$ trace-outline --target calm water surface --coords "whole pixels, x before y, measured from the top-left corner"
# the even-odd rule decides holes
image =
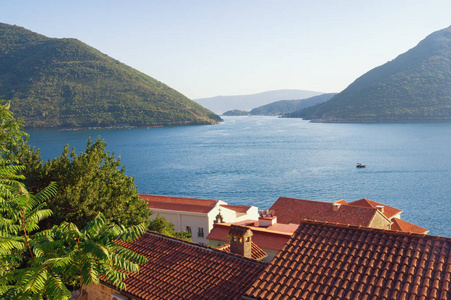
[[[108,144],[108,150],[120,156],[128,174],[135,176],[135,182],[140,193],[180,196],[224,200],[231,204],[255,205],[262,209],[268,208],[280,196],[326,201],[342,199],[349,201],[366,198],[404,210],[401,218],[429,229],[431,234],[451,237],[451,123],[423,124],[315,124],[299,119],[281,119],[273,117],[227,117],[223,123],[213,126],[200,126],[142,129],[92,130],[77,131],[29,130],[31,144],[41,149],[44,161],[60,155],[66,143],[75,148],[77,153],[84,151],[88,137],[95,139],[100,135]],[[367,168],[358,170],[355,166],[357,162],[365,163]]]

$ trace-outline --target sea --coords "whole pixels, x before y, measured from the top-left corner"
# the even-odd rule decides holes
[[[233,204],[257,206],[261,210],[269,208],[280,196],[330,202],[342,199],[348,202],[365,198],[403,210],[401,218],[430,230],[430,234],[451,237],[451,123],[409,123],[375,124],[313,123],[305,120],[258,116],[244,117],[223,117],[224,121],[217,125],[189,126],[153,128],[105,129],[62,131],[55,129],[29,129],[30,144],[40,149],[44,161],[61,155],[64,145],[68,144],[79,153],[84,151],[89,137],[94,140],[100,137],[106,141],[108,151],[121,159],[127,174],[134,177],[139,193],[221,200]],[[365,164],[367,168],[356,168],[357,163]]]

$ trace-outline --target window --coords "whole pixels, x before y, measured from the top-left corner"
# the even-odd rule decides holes
[[[199,227],[198,230],[198,237],[204,237],[204,233],[203,228]]]
[[[190,233],[191,235],[192,231],[190,226],[186,226],[186,231]]]

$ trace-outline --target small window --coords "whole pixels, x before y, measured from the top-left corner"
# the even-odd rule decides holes
[[[190,226],[186,226],[186,231],[190,233],[191,235],[192,231]]]
[[[203,228],[199,227],[198,230],[198,237],[204,237],[204,233]]]

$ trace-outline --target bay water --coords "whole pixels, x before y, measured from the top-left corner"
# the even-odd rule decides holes
[[[254,117],[224,117],[224,122],[217,125],[176,127],[61,131],[54,129],[29,129],[30,144],[40,149],[44,160],[60,156],[65,144],[75,147],[77,153],[84,151],[89,137],[94,140],[99,136],[107,142],[107,150],[120,157],[128,175],[133,175],[140,193],[223,200],[230,204],[251,205],[257,206],[260,210],[268,208],[281,196],[331,202],[340,199],[351,201],[365,198],[403,210],[402,219],[429,229],[431,234],[451,237],[451,123],[356,124],[335,124],[313,123],[300,119],[285,119],[273,117]],[[356,168],[356,163],[367,164],[366,168]]]

